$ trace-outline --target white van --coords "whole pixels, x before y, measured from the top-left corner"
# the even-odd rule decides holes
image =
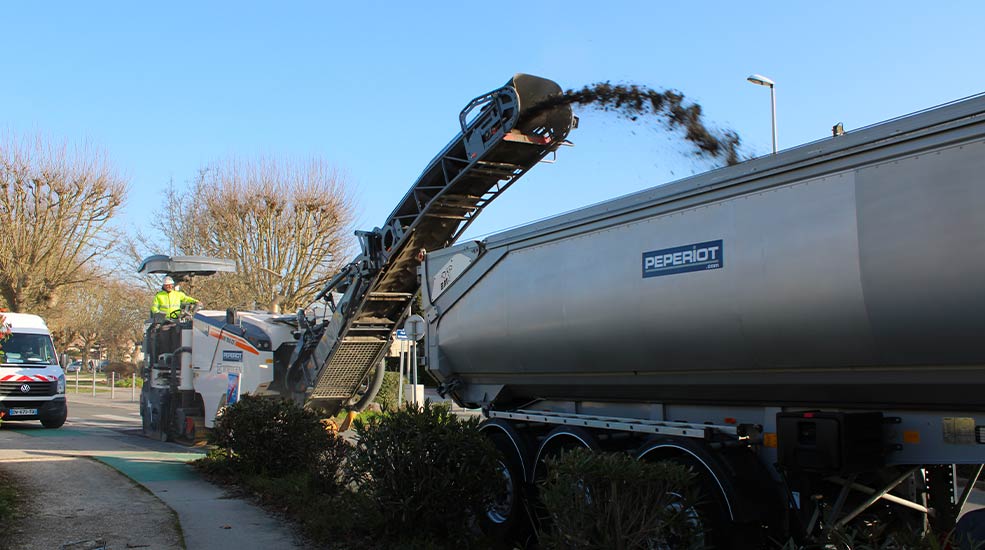
[[[7,334],[0,341],[0,410],[4,422],[12,420],[40,420],[44,428],[60,428],[67,418],[67,406],[65,396],[65,375],[59,364],[50,333],[42,318],[33,314],[2,313],[5,322],[1,334]]]

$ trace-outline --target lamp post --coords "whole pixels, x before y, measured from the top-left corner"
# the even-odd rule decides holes
[[[775,85],[774,81],[767,77],[757,74],[753,74],[747,78],[748,81],[755,84],[769,87],[770,91],[771,101],[772,138],[772,151],[775,155],[777,151],[777,132],[776,113],[775,90]]]

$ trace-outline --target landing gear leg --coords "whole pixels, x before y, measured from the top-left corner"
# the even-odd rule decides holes
[[[947,533],[955,526],[960,510],[955,498],[956,494],[956,465],[934,465],[926,468],[928,491],[928,504],[931,511],[929,518],[930,527],[934,532]]]

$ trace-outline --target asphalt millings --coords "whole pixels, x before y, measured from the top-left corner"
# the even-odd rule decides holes
[[[572,89],[541,102],[527,112],[528,117],[550,108],[567,104],[615,113],[631,121],[653,119],[662,120],[671,130],[683,129],[685,139],[694,145],[698,155],[711,157],[728,165],[736,164],[741,160],[739,150],[740,138],[734,131],[709,128],[704,121],[700,104],[685,100],[684,94],[674,90],[660,91],[636,84],[613,84],[608,81],[585,86],[577,90]]]

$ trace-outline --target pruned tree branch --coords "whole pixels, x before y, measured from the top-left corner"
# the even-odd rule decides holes
[[[239,274],[194,281],[195,297],[219,307],[261,305],[269,307],[276,305],[288,309],[307,306],[325,279],[329,277],[348,259],[350,226],[354,210],[350,189],[343,176],[323,161],[315,159],[299,162],[286,162],[263,158],[254,161],[235,160],[211,165],[201,170],[190,192],[182,195],[172,187],[169,191],[170,214],[157,221],[157,228],[169,237],[173,254],[202,255],[234,259],[238,264]]]
[[[123,202],[127,189],[127,183],[109,162],[104,153],[86,144],[70,149],[65,143],[53,144],[39,136],[21,139],[6,135],[0,142],[0,297],[12,311],[43,312],[55,304],[59,290],[67,286],[89,280],[95,260],[113,245],[114,237],[106,226]]]

